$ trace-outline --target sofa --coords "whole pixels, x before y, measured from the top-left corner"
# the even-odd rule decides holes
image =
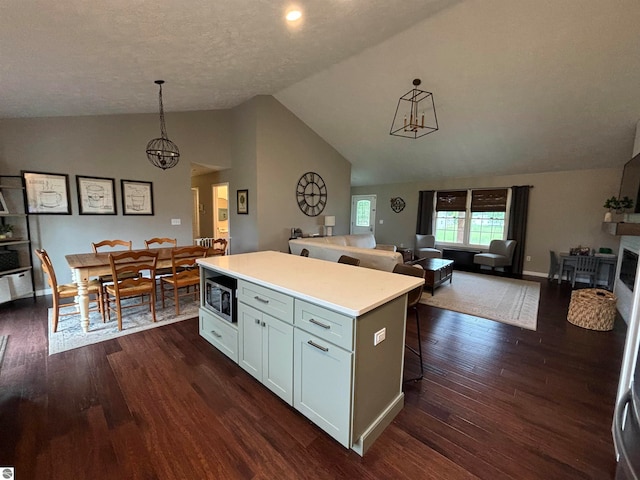
[[[316,258],[329,261],[336,262],[342,254],[360,259],[360,266],[375,269],[392,272],[395,265],[403,263],[403,258],[393,245],[380,245],[376,243],[373,234],[362,234],[360,235],[343,235],[320,237],[308,237],[289,240],[289,248],[292,254],[299,255],[303,249],[307,249],[309,258]]]

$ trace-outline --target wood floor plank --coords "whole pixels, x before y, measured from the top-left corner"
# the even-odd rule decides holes
[[[611,332],[592,332],[565,321],[571,292],[568,286],[530,278],[540,283],[541,291],[537,331],[531,331],[425,305],[420,306],[425,373],[423,381],[404,384],[405,407],[363,458],[344,448],[200,337],[196,318],[48,357],[46,314],[50,299],[22,300],[0,305],[0,335],[10,335],[0,378],[0,465],[15,465],[17,478],[50,479],[265,479],[484,479],[613,479],[615,461],[610,430],[626,327],[619,317]],[[405,376],[415,375],[420,370],[416,355],[406,353]],[[407,343],[417,342],[415,321],[408,321]]]

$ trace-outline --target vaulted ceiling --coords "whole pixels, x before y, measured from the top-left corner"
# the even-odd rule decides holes
[[[97,4],[80,0],[2,2],[0,13],[0,118],[157,112],[157,88],[152,81],[164,78],[165,111],[181,111],[231,108],[258,94],[272,94],[351,162],[353,185],[401,182],[457,176],[478,176],[622,166],[630,157],[640,110],[640,3],[636,0],[482,0],[296,0],[304,18],[292,25],[282,18],[292,3],[275,0],[193,0],[189,2],[112,0]],[[410,89],[413,78],[422,78],[422,88],[434,94],[440,129],[416,141],[388,135],[398,98]]]

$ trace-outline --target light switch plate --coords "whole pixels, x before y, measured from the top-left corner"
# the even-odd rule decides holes
[[[374,346],[378,345],[380,343],[385,340],[386,336],[386,328],[382,328],[382,329],[374,333]]]

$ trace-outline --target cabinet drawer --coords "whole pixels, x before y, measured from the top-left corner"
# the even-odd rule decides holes
[[[237,287],[237,296],[238,300],[259,310],[291,324],[293,316],[293,298],[289,296],[261,286],[240,280],[239,279]]]
[[[343,315],[309,303],[302,300],[296,300],[294,322],[295,326],[302,329],[349,351],[353,350],[353,340],[354,318]]]
[[[219,350],[237,363],[238,361],[238,331],[233,325],[226,321],[219,319],[207,311],[201,308],[199,312],[199,334]]]

